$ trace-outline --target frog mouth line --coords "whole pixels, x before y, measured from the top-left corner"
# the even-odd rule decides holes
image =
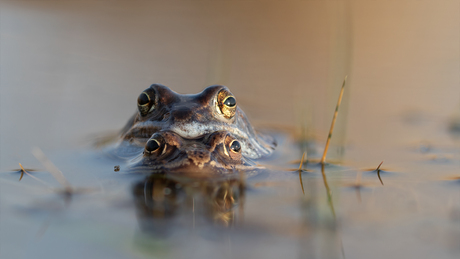
[[[142,162],[142,156],[139,156],[131,161],[131,164],[129,172],[134,173],[159,173],[172,172],[176,173],[199,174],[228,174],[233,172],[260,169],[254,162],[246,160],[244,164],[232,165],[230,168],[221,163],[219,163],[213,160],[207,163],[204,163],[200,165],[193,162],[193,160],[185,156],[179,159],[176,158],[171,160],[177,160],[162,164],[154,165],[149,164],[147,165]]]
[[[220,125],[204,124],[199,122],[179,123],[173,124],[165,127],[161,122],[151,121],[137,122],[130,131],[143,132],[152,134],[158,131],[163,130],[168,130],[174,132],[183,138],[190,139],[195,139],[200,138],[207,134],[221,130],[222,130]],[[245,139],[249,137],[248,134],[236,127],[227,126],[225,130]],[[131,135],[128,131],[127,135]]]

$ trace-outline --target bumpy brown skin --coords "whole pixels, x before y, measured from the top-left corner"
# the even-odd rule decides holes
[[[234,141],[238,141],[229,131],[219,131],[208,134],[198,139],[184,139],[176,133],[169,131],[161,131],[154,134],[149,141],[154,141],[158,144],[154,150],[149,150],[148,144],[144,150],[143,154],[132,160],[132,171],[152,173],[164,172],[171,172],[200,175],[221,174],[229,173],[240,170],[253,169],[255,164],[248,159],[242,156],[242,150],[233,151],[231,145]]]
[[[235,106],[231,112],[227,111],[222,111],[221,99],[224,92],[226,96],[232,96],[230,92],[225,86],[217,85],[209,86],[199,94],[179,94],[160,84],[153,84],[142,93],[147,92],[151,95],[151,101],[154,102],[153,108],[139,106],[139,112],[133,116],[124,128],[122,132],[122,140],[119,144],[115,153],[119,155],[128,154],[135,154],[137,150],[142,149],[149,138],[155,133],[161,131],[168,131],[173,132],[183,139],[199,139],[208,134],[219,131],[226,131],[236,138],[241,144],[243,157],[254,159],[271,154],[275,148],[276,144],[273,138],[255,132],[244,113],[239,107]]]

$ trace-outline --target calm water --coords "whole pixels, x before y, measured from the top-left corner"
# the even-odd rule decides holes
[[[0,258],[80,258],[84,256],[106,258],[332,258],[457,258],[460,253],[460,136],[449,130],[451,123],[460,120],[460,16],[460,1],[283,1],[52,1],[12,1],[0,0]],[[92,147],[95,137],[108,135],[120,129],[136,109],[136,97],[153,82],[162,83],[181,93],[197,93],[210,84],[226,84],[236,96],[240,105],[256,127],[273,132],[280,144],[273,156],[260,162],[268,169],[232,179],[199,181],[188,179],[127,174],[123,162],[112,159]],[[313,160],[321,154],[344,75],[350,76],[329,154],[331,164],[322,169]],[[32,147],[39,147],[81,194],[69,197],[59,194],[61,186],[32,155]],[[307,145],[310,160],[301,176],[293,171]],[[26,176],[19,182],[18,163],[37,170],[31,173],[39,180]],[[374,170],[382,160],[382,185]],[[121,165],[121,172],[113,172],[114,165]]]

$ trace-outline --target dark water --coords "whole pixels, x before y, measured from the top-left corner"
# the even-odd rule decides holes
[[[332,258],[457,258],[460,253],[460,144],[457,126],[460,116],[459,1],[240,1],[2,1],[0,5],[0,258],[79,258],[83,256],[107,258]],[[181,93],[197,93],[209,84],[227,84],[256,128],[273,131],[280,144],[273,156],[260,162],[268,169],[226,180],[200,180],[127,174],[123,162],[111,159],[91,146],[97,136],[105,136],[120,129],[136,109],[135,101],[140,92],[154,82],[162,83]],[[331,163],[323,169],[313,161],[321,156],[341,83],[346,74],[349,78],[328,158]],[[78,194],[69,196],[32,154],[32,147],[39,147],[64,175]],[[307,148],[310,160],[301,176],[294,171],[302,154]],[[18,163],[37,170],[30,173],[39,180],[26,175],[19,183]],[[381,161],[380,182],[375,169]],[[121,171],[114,172],[114,165],[120,165]]]

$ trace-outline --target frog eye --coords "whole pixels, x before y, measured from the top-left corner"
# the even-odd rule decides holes
[[[241,146],[239,142],[240,141],[234,140],[233,140],[230,145],[230,150],[235,153],[239,153],[241,150]]]
[[[145,148],[147,152],[153,152],[159,149],[160,148],[160,144],[158,140],[154,139],[152,139],[148,141]]]
[[[229,96],[225,98],[224,102],[223,102],[225,106],[232,108],[232,107],[236,106],[236,100],[233,96]]]
[[[225,118],[229,119],[233,118],[236,112],[236,108],[237,104],[235,97],[227,90],[226,89],[222,89],[217,95],[217,101],[216,103],[218,112],[224,116]]]
[[[150,112],[155,109],[155,91],[151,88],[149,88],[145,90],[139,95],[137,102],[138,109],[141,116],[145,116]]]
[[[145,151],[143,152],[149,154],[154,153],[158,153],[161,147],[163,146],[164,140],[161,136],[155,134],[153,137],[148,140],[145,146]]]
[[[240,141],[236,140],[236,139],[229,135],[227,135],[224,141],[225,150],[225,154],[234,160],[240,160],[242,157],[242,147]]]

